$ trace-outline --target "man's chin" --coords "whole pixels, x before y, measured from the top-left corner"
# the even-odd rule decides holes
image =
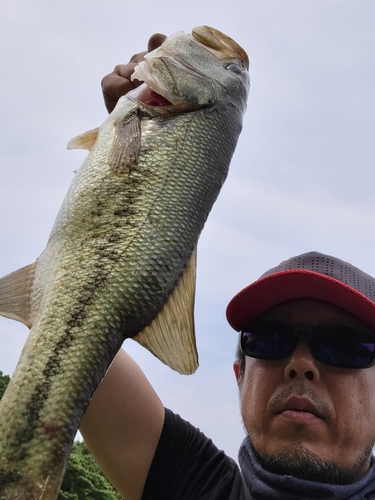
[[[364,476],[368,469],[372,453],[372,444],[363,453],[348,469],[336,463],[324,460],[314,453],[309,450],[300,443],[288,445],[271,455],[266,455],[260,456],[256,453],[260,463],[265,469],[272,473],[284,475],[290,475],[300,479],[323,483],[336,484],[350,484],[355,482]]]

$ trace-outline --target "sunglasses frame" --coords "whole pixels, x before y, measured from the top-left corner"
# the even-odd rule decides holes
[[[375,365],[375,332],[369,329],[362,329],[350,326],[326,324],[324,325],[315,325],[297,324],[273,320],[267,321],[255,322],[250,325],[250,327],[240,331],[239,336],[239,343],[242,353],[246,356],[258,359],[271,360],[284,359],[290,356],[294,351],[298,342],[298,338],[301,334],[308,335],[309,341],[310,349],[315,359],[327,365],[340,368],[355,369],[362,369],[369,368]],[[373,360],[364,366],[359,367],[355,366],[350,366],[343,364],[337,364],[325,361],[321,359],[314,343],[314,333],[323,329],[332,328],[332,327],[337,329],[341,328],[348,332],[352,333],[354,338],[356,336],[367,337],[369,342],[374,344]],[[259,325],[272,325],[281,326],[284,328],[283,332],[287,334],[292,333],[293,339],[290,350],[286,355],[274,357],[276,356],[256,356],[247,353],[244,345],[246,337],[243,335],[246,333],[250,333],[253,328]],[[289,331],[285,331],[286,327]],[[364,343],[368,342],[360,342]]]

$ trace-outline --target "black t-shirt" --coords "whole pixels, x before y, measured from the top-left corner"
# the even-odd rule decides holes
[[[142,500],[260,500],[321,499],[352,500],[375,499],[375,461],[373,457],[367,475],[355,483],[347,485],[339,485],[302,480],[289,475],[274,474],[263,469],[257,460],[250,441],[246,438],[240,448],[240,460],[243,472],[247,479],[248,488],[237,464],[216,447],[203,433],[170,411],[166,410],[164,427],[146,482]]]
[[[188,422],[166,409],[164,426],[154,458],[145,485],[142,500],[252,500],[244,482],[238,465],[221,451],[202,433]]]

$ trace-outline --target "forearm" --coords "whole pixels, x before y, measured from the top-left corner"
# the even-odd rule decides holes
[[[82,421],[80,430],[88,446],[104,472],[112,483],[127,500],[140,499],[149,468],[155,452],[164,422],[164,408],[160,400],[140,368],[125,351],[120,350],[102,382],[95,393]]]

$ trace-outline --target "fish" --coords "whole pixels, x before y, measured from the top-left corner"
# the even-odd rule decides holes
[[[115,108],[101,126],[74,138],[68,144],[68,149],[81,148],[90,151],[75,176],[58,213],[45,249],[35,262],[0,279],[0,315],[26,324],[30,331],[10,383],[0,403],[0,500],[52,500],[57,497],[72,444],[83,414],[93,394],[125,339],[132,338],[148,349],[163,362],[180,373],[192,374],[198,365],[193,316],[195,287],[197,241],[210,211],[227,176],[229,165],[241,131],[249,88],[249,61],[246,52],[233,40],[214,28],[199,25],[189,34],[178,32],[165,40],[160,47],[146,55],[136,68],[133,77],[144,83],[120,99]]]

